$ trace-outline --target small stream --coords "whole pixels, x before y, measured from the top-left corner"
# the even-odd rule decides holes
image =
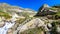
[[[4,26],[0,28],[0,34],[7,34],[8,29],[12,27],[15,23],[7,22],[6,22]]]
[[[14,15],[11,19],[11,21],[5,21],[5,23],[3,27],[0,27],[0,34],[7,34],[8,29],[12,27],[15,23],[16,19],[15,20],[16,16]]]

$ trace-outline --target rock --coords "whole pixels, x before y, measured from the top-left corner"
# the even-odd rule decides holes
[[[47,15],[48,20],[49,19],[52,19],[54,17],[51,15]]]
[[[13,30],[11,29],[10,28],[7,32],[7,34],[13,34]]]
[[[47,6],[49,5],[44,4],[46,5],[42,5],[39,9],[36,15],[34,16],[41,16],[52,15],[56,14],[57,11],[52,10],[48,9],[51,8]]]
[[[0,22],[0,27],[3,27],[5,23],[6,22],[1,21],[3,22]]]
[[[19,27],[20,28],[17,28],[21,30],[18,32],[22,32],[29,29],[37,27],[40,27],[44,25],[44,21],[40,20],[42,19],[37,18],[35,19],[34,19],[27,23]]]
[[[49,23],[47,24],[50,29],[51,27],[53,26]]]
[[[56,30],[59,34],[60,32],[60,25],[58,25]]]

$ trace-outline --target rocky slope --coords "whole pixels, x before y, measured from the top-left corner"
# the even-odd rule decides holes
[[[51,7],[47,5],[46,4],[39,8],[38,12],[36,12],[33,10],[27,8],[23,8],[16,6],[12,6],[8,4],[4,3],[0,3],[0,34],[60,34],[60,9],[59,11],[60,8],[57,6],[53,6]]]
[[[0,3],[0,29],[1,31],[0,31],[0,34],[7,34],[8,33],[8,34],[12,34],[17,28],[20,28],[18,27],[20,24],[22,25],[21,23],[25,22],[24,23],[27,22],[28,20],[31,20],[33,16],[36,14],[36,12],[30,9],[25,9],[17,6],[11,6],[12,5],[6,4],[6,3]],[[29,17],[30,17],[30,18]],[[29,19],[28,18],[29,18]],[[12,30],[13,30],[13,31]],[[11,32],[12,31],[12,32]]]

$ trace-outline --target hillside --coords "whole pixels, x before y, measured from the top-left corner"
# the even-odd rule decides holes
[[[13,6],[6,3],[0,3],[0,31],[1,29],[0,34],[60,34],[60,6],[56,5],[57,6],[51,6],[51,7],[46,4],[42,5],[37,12],[28,8],[24,8],[17,6]]]

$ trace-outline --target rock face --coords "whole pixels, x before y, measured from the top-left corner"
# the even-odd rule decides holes
[[[37,16],[41,16],[52,15],[57,13],[53,10],[48,9],[51,8],[46,5],[42,5],[39,9],[37,14],[35,15]]]
[[[44,25],[44,22],[37,18],[35,19],[34,19],[31,21],[27,23],[21,27],[20,32],[22,32],[29,29],[42,26]]]

